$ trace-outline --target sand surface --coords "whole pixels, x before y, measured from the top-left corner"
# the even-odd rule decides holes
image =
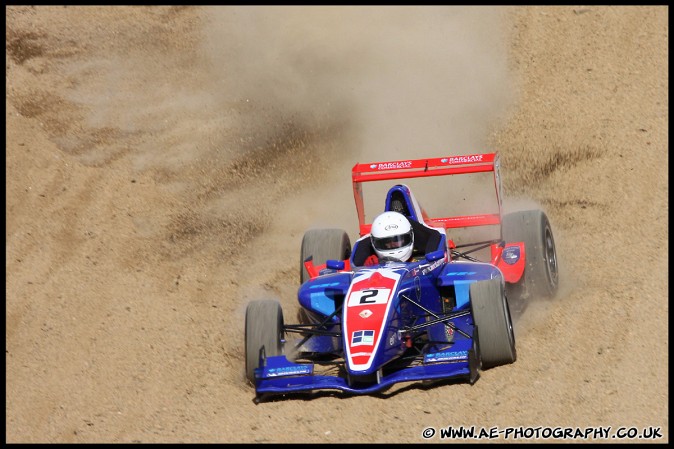
[[[446,442],[437,436],[425,441],[421,433],[426,427],[612,427],[659,428],[664,443],[668,436],[668,7],[359,7],[113,7],[13,6],[6,9],[6,441],[14,443],[149,442]],[[263,297],[279,297],[287,317],[295,317],[300,243],[305,229],[336,225],[357,239],[357,223],[350,182],[350,167],[357,162],[490,152],[501,153],[506,208],[541,207],[547,212],[555,232],[562,284],[555,300],[534,302],[516,322],[518,362],[483,372],[476,385],[398,386],[379,396],[320,395],[253,404],[254,389],[244,382],[243,319],[247,301]],[[424,194],[422,205],[453,200]]]

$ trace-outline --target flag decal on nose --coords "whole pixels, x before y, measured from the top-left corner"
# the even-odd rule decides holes
[[[351,346],[366,345],[374,345],[374,336],[375,330],[361,330],[359,331],[354,331],[352,337]]]

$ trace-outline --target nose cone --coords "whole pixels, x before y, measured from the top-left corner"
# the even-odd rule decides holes
[[[347,370],[355,374],[368,374],[377,369],[380,363],[376,363],[377,354],[385,349],[385,343],[381,339],[386,333],[389,312],[399,283],[402,277],[401,273],[385,268],[381,268],[374,270],[365,270],[355,277],[346,296],[343,314],[343,335]]]

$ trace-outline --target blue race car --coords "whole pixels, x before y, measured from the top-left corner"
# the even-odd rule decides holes
[[[509,302],[525,303],[535,296],[554,296],[559,282],[557,260],[551,226],[545,214],[539,209],[502,214],[498,154],[493,153],[439,158],[356,164],[351,171],[361,236],[352,247],[347,233],[340,229],[311,229],[304,234],[301,250],[298,324],[285,324],[281,306],[277,300],[257,300],[247,304],[245,329],[246,376],[255,387],[257,403],[268,396],[322,390],[337,390],[354,394],[368,394],[384,390],[397,383],[449,379],[464,379],[472,384],[479,378],[479,370],[515,362],[517,355]],[[366,221],[362,184],[366,182],[459,175],[485,172],[493,175],[498,210],[492,213],[455,216],[429,217],[406,184],[395,184],[387,190],[384,211],[397,211],[406,217],[414,233],[412,258],[403,262],[377,258],[372,242],[372,224]],[[500,234],[490,240],[457,244],[448,238],[447,230],[495,226]],[[482,261],[469,254],[489,250],[488,260]]]

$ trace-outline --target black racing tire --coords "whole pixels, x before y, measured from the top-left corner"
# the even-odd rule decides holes
[[[337,229],[330,228],[326,229],[313,229],[306,231],[303,238],[301,247],[300,270],[300,285],[310,279],[310,277],[304,266],[304,262],[309,256],[313,256],[313,265],[319,265],[323,264],[328,260],[344,260],[349,258],[351,253],[351,243],[348,235],[343,229]]]
[[[282,354],[283,349],[282,345],[282,341],[284,337],[284,325],[282,308],[278,301],[266,299],[267,300],[254,300],[249,303],[246,310],[245,323],[246,378],[253,384],[255,383],[254,370],[259,366],[260,349],[264,347],[265,356],[274,356]]]
[[[559,284],[559,273],[554,238],[551,226],[545,213],[540,210],[527,210],[508,214],[503,217],[502,226],[503,237],[506,243],[515,242],[524,242],[525,248],[525,269],[522,279],[516,284],[506,284],[506,294],[510,300],[516,300],[542,297],[547,298],[555,297]]]
[[[498,278],[475,282],[470,285],[470,293],[471,307],[474,323],[477,328],[477,345],[482,368],[485,369],[515,362],[517,356],[515,342],[515,337],[508,302],[505,296],[502,280]]]

